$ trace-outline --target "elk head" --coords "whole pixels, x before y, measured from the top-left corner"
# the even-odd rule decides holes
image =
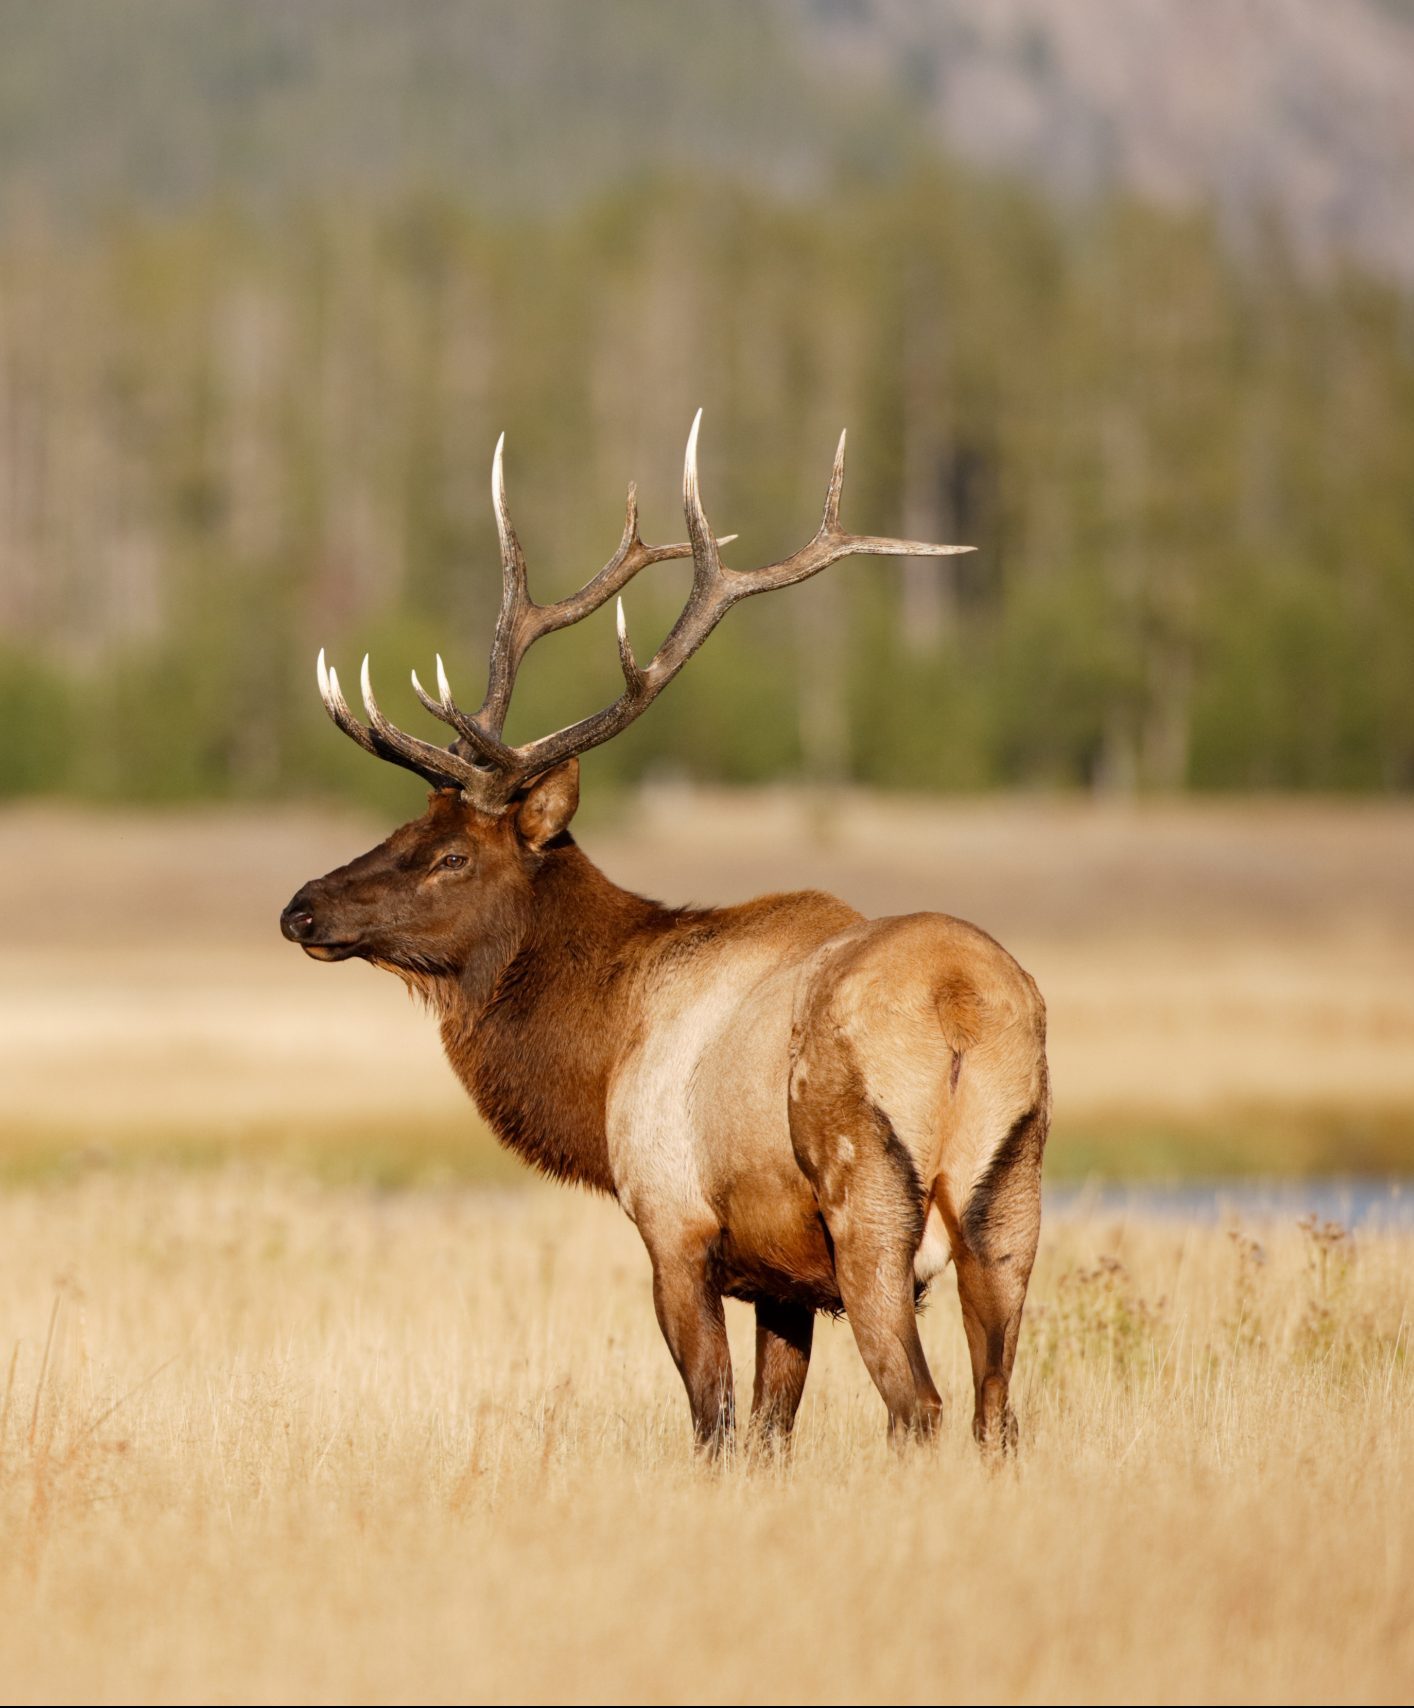
[[[375,700],[366,656],[360,674],[366,726],[349,710],[334,669],[319,652],[316,677],[331,720],[367,752],[413,771],[434,786],[427,812],[357,860],[301,888],[281,915],[282,932],[317,959],[361,957],[398,971],[411,980],[463,976],[472,966],[505,965],[522,939],[531,912],[535,874],[566,836],[578,799],[578,756],[615,736],[645,711],[739,599],[799,582],[848,555],[939,556],[973,549],[847,533],[838,523],[846,437],[839,440],[820,527],[808,544],[783,560],[760,568],[734,571],[721,564],[720,549],[737,536],[714,537],[702,508],[697,467],[699,410],[688,439],[682,487],[688,542],[652,547],[640,539],[635,488],[629,486],[623,539],[610,561],[574,595],[543,605],[530,597],[525,558],[510,519],[504,488],[502,435],[493,459],[492,490],[501,551],[503,586],[485,698],[474,715],[457,706],[441,658],[436,659],[436,696],[412,673],[412,688],[427,711],[457,733],[447,748],[408,735],[389,722]],[[517,671],[530,645],[596,611],[649,564],[689,557],[695,566],[691,590],[678,620],[650,661],[638,663],[629,639],[622,597],[617,604],[618,649],[625,687],[613,704],[552,734],[513,748],[502,740]]]

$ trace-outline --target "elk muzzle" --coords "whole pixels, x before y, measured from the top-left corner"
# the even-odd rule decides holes
[[[306,885],[295,896],[280,914],[280,930],[287,939],[298,944],[313,958],[328,961],[342,960],[355,953],[358,947],[353,941],[331,939],[326,927],[322,927],[312,885]]]

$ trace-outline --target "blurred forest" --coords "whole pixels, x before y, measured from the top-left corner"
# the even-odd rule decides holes
[[[597,780],[627,782],[655,769],[738,783],[788,776],[930,790],[989,788],[1401,790],[1414,784],[1414,306],[1408,287],[1339,262],[1313,269],[1270,221],[1235,246],[1214,216],[1109,191],[1076,206],[927,148],[898,145],[886,173],[845,158],[822,184],[646,157],[564,202],[402,171],[367,195],[283,187],[263,200],[200,184],[168,197],[106,194],[82,214],[12,178],[0,233],[0,790],[151,799],[331,794],[404,799],[410,784],[334,737],[314,695],[313,654],[323,644],[351,680],[366,649],[389,714],[426,734],[405,679],[440,649],[463,702],[477,702],[500,580],[487,481],[496,433],[506,430],[509,496],[539,594],[557,597],[591,575],[617,544],[627,480],[638,480],[648,539],[681,539],[681,446],[700,403],[705,502],[738,567],[792,550],[814,529],[838,429],[851,430],[843,519],[855,529],[975,544],[976,554],[933,564],[847,560],[804,588],[741,606],[648,719],[588,762]],[[619,682],[610,611],[531,655],[509,733],[537,734],[611,699]],[[668,629],[687,587],[680,564],[643,575],[626,601],[639,656]]]

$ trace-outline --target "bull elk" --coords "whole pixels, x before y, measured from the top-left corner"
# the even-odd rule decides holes
[[[846,443],[841,435],[819,530],[804,548],[764,568],[729,570],[702,509],[697,466],[698,413],[687,446],[683,489],[688,542],[654,547],[641,540],[632,486],[619,550],[575,595],[537,604],[508,510],[498,443],[492,481],[504,582],[485,699],[473,715],[458,707],[439,657],[436,695],[411,676],[421,705],[456,732],[448,748],[404,734],[379,709],[364,658],[361,723],[320,652],[317,683],[332,721],[369,753],[415,772],[433,787],[426,812],[369,852],[299,890],[281,916],[283,934],[320,961],[360,958],[395,973],[436,1011],[449,1063],[500,1141],[547,1175],[610,1193],[636,1225],[651,1258],[656,1316],[687,1391],[697,1442],[719,1450],[733,1432],[734,1402],[723,1297],[752,1302],[757,1326],[752,1430],[764,1438],[789,1435],[806,1381],[815,1312],[845,1312],[896,1439],[934,1431],[942,1407],[917,1330],[916,1309],[927,1282],[953,1260],[975,1386],[974,1435],[989,1452],[1012,1447],[1017,1429],[1007,1393],[1040,1222],[1040,1172],[1050,1112],[1043,1004],[1033,979],[983,930],[943,914],[870,919],[823,892],[780,893],[729,908],[669,908],[616,887],[568,834],[579,796],[578,756],[615,736],[649,707],[737,600],[804,580],[846,555],[936,556],[969,548],[850,534],[838,522]],[[649,564],[691,557],[694,577],[685,608],[652,659],[636,659],[619,598],[617,632],[625,688],[610,707],[523,746],[508,746],[502,735],[519,665],[534,642],[593,613]]]

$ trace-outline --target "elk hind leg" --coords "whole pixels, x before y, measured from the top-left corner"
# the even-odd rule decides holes
[[[753,1435],[762,1442],[788,1441],[807,1379],[813,1336],[814,1312],[809,1306],[762,1298],[756,1302],[756,1359],[751,1421]]]
[[[860,1354],[888,1409],[890,1440],[896,1445],[935,1433],[943,1405],[930,1373],[917,1326],[913,1264],[923,1228],[922,1195],[911,1160],[882,1116],[870,1109],[871,1119],[851,1146],[854,1153],[846,1166],[832,1173],[821,1198],[822,1213],[834,1245],[836,1281]]]
[[[1018,1427],[1009,1399],[1009,1387],[1027,1288],[1039,1238],[1041,1162],[1047,1127],[1045,1099],[1015,1122],[980,1181],[973,1188],[962,1215],[954,1251],[959,1297],[970,1356],[975,1390],[974,1437],[988,1455],[1014,1451]]]

